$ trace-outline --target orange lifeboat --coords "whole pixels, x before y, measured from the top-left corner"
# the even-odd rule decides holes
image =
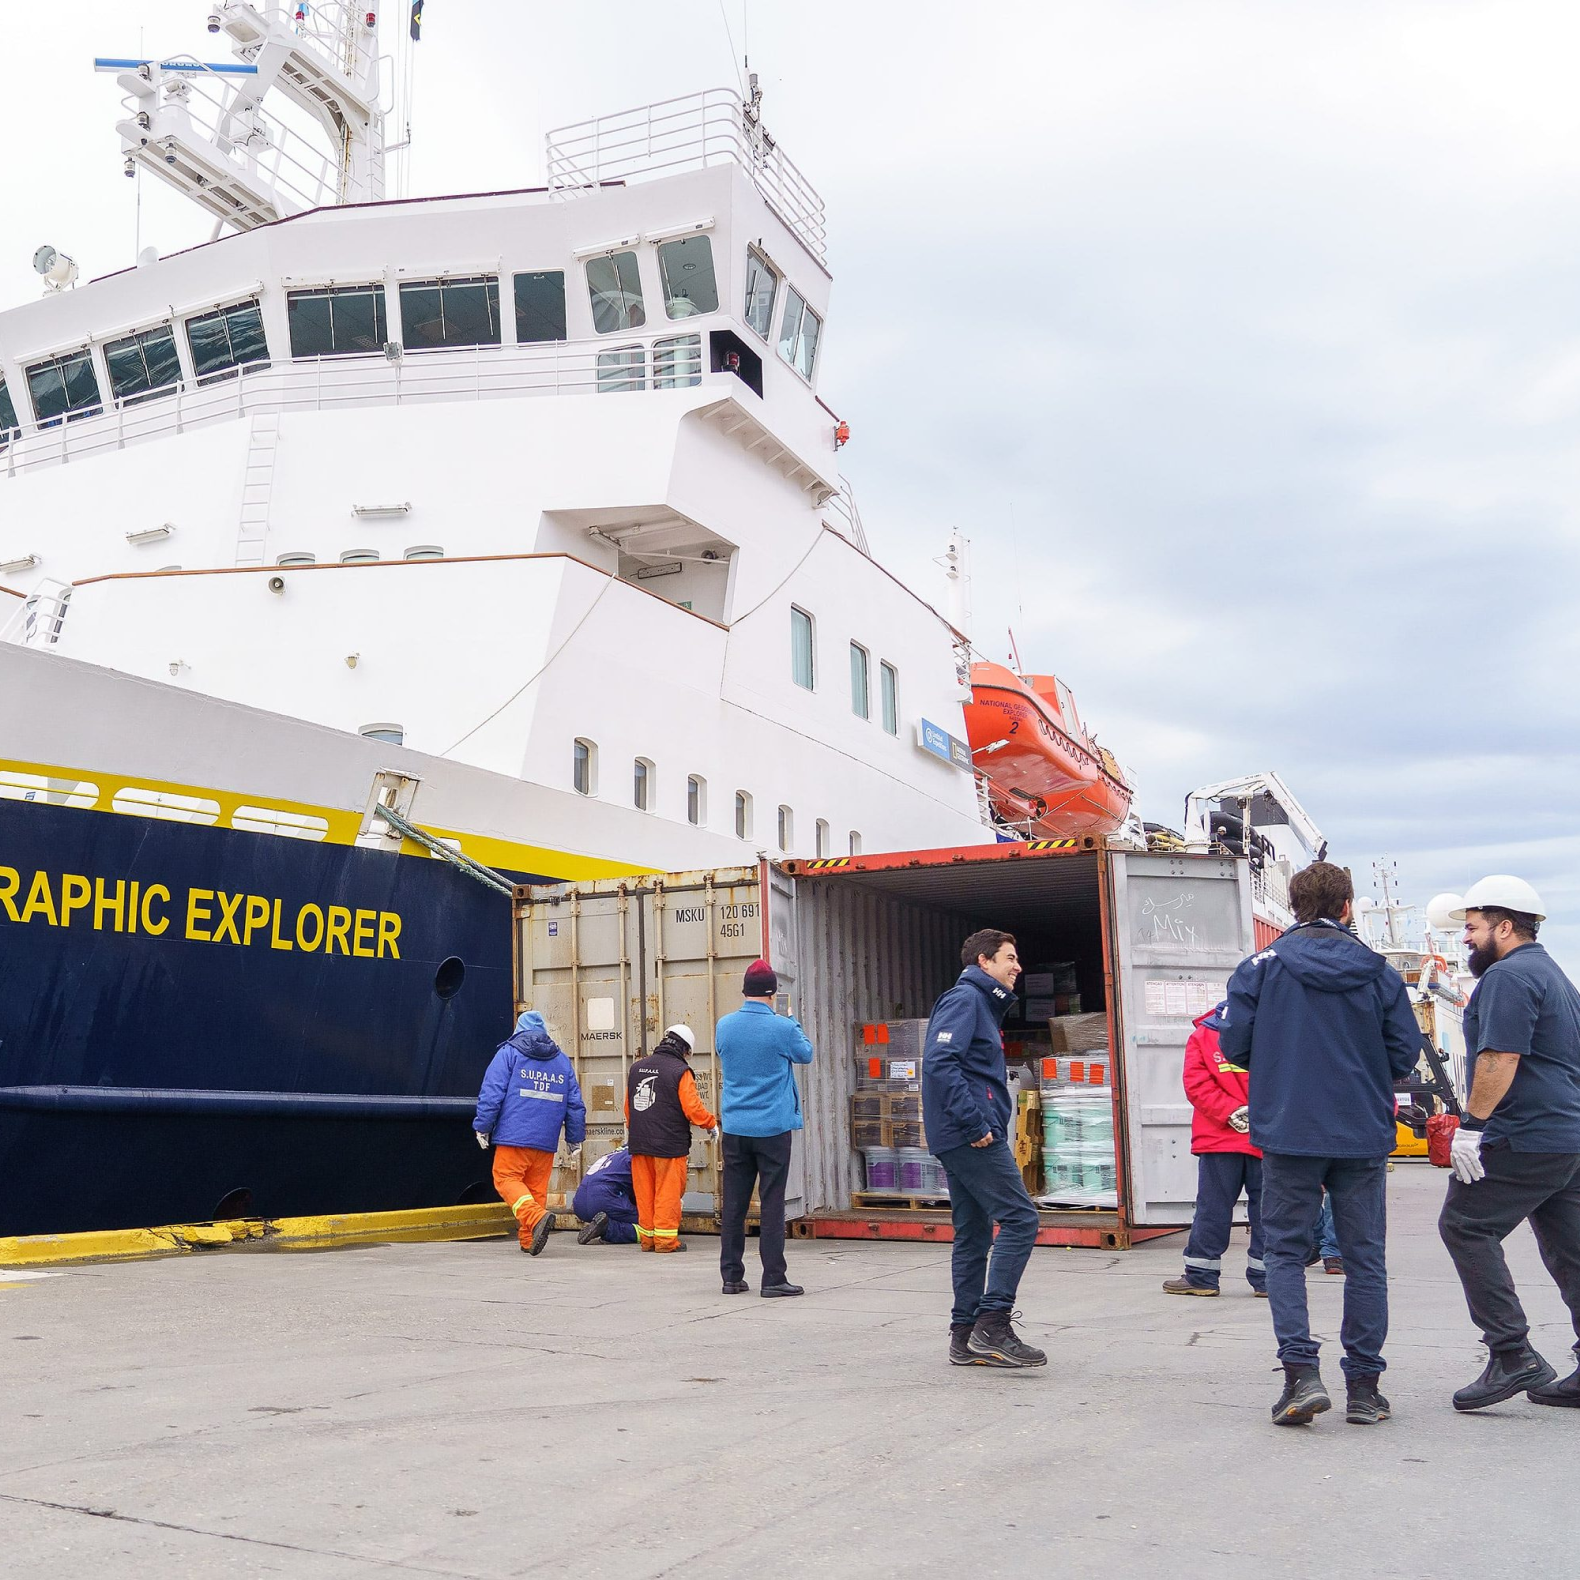
[[[1069,689],[1051,675],[1018,675],[1003,665],[979,662],[971,667],[972,700],[964,707],[967,736],[977,768],[985,775],[994,811],[1003,822],[1039,839],[1106,834],[1122,826],[1134,794],[1112,754],[1095,743],[1080,724]]]

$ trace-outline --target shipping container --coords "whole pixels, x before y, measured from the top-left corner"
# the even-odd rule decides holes
[[[1196,1175],[1181,1071],[1192,1020],[1222,998],[1228,976],[1252,948],[1251,889],[1244,859],[1103,848],[1089,839],[1061,849],[1015,844],[772,864],[578,884],[524,886],[516,891],[514,945],[516,1008],[538,1008],[577,1066],[590,1111],[583,1167],[620,1143],[626,1071],[677,1020],[689,1024],[698,1038],[692,1061],[705,1101],[717,1108],[716,1021],[740,1004],[743,969],[761,954],[780,976],[779,1009],[795,1014],[818,1050],[814,1063],[799,1072],[805,1128],[794,1150],[787,1209],[804,1234],[948,1239],[948,1211],[886,1210],[863,1196],[862,1159],[850,1141],[863,1026],[922,1018],[960,972],[960,943],[975,929],[993,925],[1015,934],[1022,962],[1074,973],[1073,1005],[1107,1017],[1116,1200],[1112,1206],[1043,1210],[1041,1243],[1119,1246],[1185,1226],[1193,1213]],[[718,1158],[700,1138],[692,1153],[687,1212],[709,1217],[715,1209]],[[1010,1025],[1007,1042],[1037,1033]]]

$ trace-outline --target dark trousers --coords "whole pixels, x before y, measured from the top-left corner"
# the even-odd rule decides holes
[[[1243,1190],[1248,1200],[1250,1235],[1246,1277],[1254,1290],[1264,1289],[1266,1282],[1261,1223],[1262,1170],[1260,1158],[1241,1153],[1204,1153],[1198,1155],[1198,1185],[1195,1212],[1184,1255],[1186,1281],[1199,1287],[1219,1288],[1223,1253],[1230,1243],[1234,1208]]]
[[[723,1134],[723,1201],[721,1215],[721,1274],[725,1283],[744,1280],[745,1225],[754,1185],[759,1195],[761,1279],[766,1286],[788,1282],[785,1254],[785,1195],[791,1157],[793,1132],[787,1131],[776,1135],[763,1137],[735,1135],[727,1132]]]
[[[1345,1353],[1341,1365],[1347,1379],[1375,1376],[1386,1368],[1381,1354],[1388,1327],[1386,1256],[1386,1156],[1370,1159],[1309,1157],[1268,1152],[1264,1154],[1261,1214],[1267,1289],[1280,1360],[1288,1364],[1317,1365],[1319,1347],[1310,1332],[1306,1290],[1306,1266],[1316,1232],[1325,1186],[1332,1208],[1334,1227],[1346,1273],[1341,1338]]]
[[[967,1325],[988,1312],[1013,1310],[1019,1282],[1035,1243],[1039,1218],[1006,1141],[996,1140],[985,1149],[964,1145],[936,1154],[949,1179],[953,1228],[952,1269],[954,1297],[951,1325]],[[999,1226],[995,1242],[994,1223]]]
[[[1502,1242],[1521,1221],[1529,1221],[1543,1260],[1570,1311],[1577,1336],[1576,1353],[1580,1356],[1580,1155],[1567,1153],[1528,1153],[1487,1146],[1481,1154],[1487,1175],[1470,1186],[1451,1178],[1438,1227],[1462,1283],[1471,1317],[1493,1353],[1524,1350],[1530,1330],[1505,1259]]]

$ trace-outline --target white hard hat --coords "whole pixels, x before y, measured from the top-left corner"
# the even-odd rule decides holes
[[[690,1051],[695,1049],[695,1040],[694,1035],[689,1027],[683,1024],[677,1024],[668,1028],[664,1034],[666,1036],[675,1036],[683,1040]]]
[[[1452,910],[1453,920],[1464,921],[1467,911],[1494,907],[1525,914],[1541,922],[1546,916],[1541,899],[1531,885],[1518,877],[1507,875],[1491,875],[1476,882],[1468,889],[1459,905]]]

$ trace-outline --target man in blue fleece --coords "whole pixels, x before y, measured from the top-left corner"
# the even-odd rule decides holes
[[[1317,1344],[1310,1334],[1305,1273],[1326,1187],[1346,1278],[1341,1336],[1349,1423],[1374,1424],[1388,1418],[1391,1406],[1378,1388],[1388,1323],[1385,1247],[1387,1158],[1396,1144],[1394,1081],[1411,1073],[1422,1041],[1401,975],[1350,931],[1354,893],[1347,871],[1319,861],[1294,876],[1289,889],[1297,925],[1238,967],[1230,980],[1220,1046],[1229,1058],[1249,1069],[1250,1139],[1263,1150],[1262,1223],[1267,1289],[1286,1385],[1272,1413],[1275,1424],[1305,1424],[1332,1406],[1320,1379]]]
[[[1012,989],[1021,970],[1014,936],[998,929],[982,929],[964,940],[961,978],[936,1002],[925,1036],[922,1075],[924,1120],[928,1146],[948,1175],[953,1226],[952,1270],[954,1290],[949,1355],[952,1364],[1020,1368],[1046,1365],[1046,1353],[1022,1343],[1010,1326],[1018,1285],[1035,1242],[1039,1219],[1008,1144],[1013,1107],[1008,1091],[1001,1023],[1015,999]]]

